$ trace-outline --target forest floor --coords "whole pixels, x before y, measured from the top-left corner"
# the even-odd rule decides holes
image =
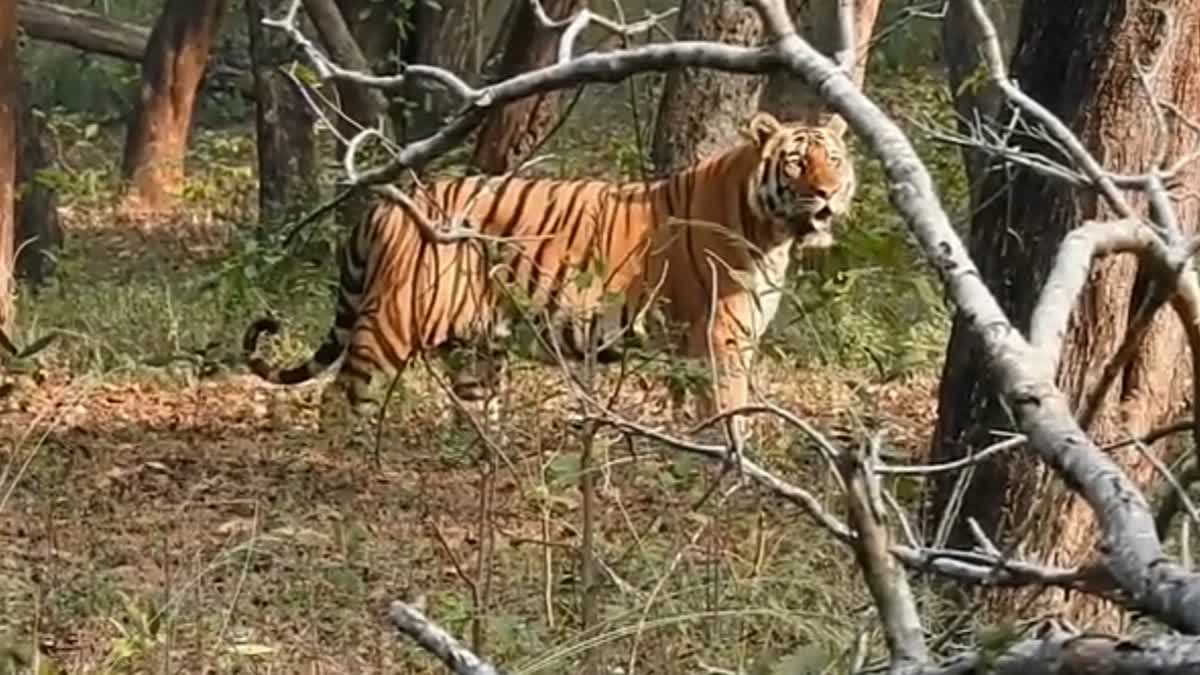
[[[235,364],[238,335],[254,311],[211,310],[220,301],[184,281],[222,261],[227,231],[202,217],[166,229],[105,217],[71,215],[70,209],[59,285],[24,304],[23,343],[49,327],[77,326],[32,366],[15,365],[6,376],[15,389],[0,402],[0,650],[5,659],[30,654],[33,645],[67,672],[437,673],[442,667],[389,628],[385,612],[392,599],[424,601],[430,616],[457,635],[482,637],[485,653],[519,673],[566,672],[590,643],[615,668],[637,653],[641,673],[693,673],[705,664],[768,674],[789,661],[837,658],[854,634],[863,591],[847,553],[799,512],[747,485],[722,498],[735,481],[719,469],[649,444],[602,435],[597,444],[597,552],[603,565],[598,594],[601,622],[585,635],[579,631],[580,440],[563,422],[571,407],[558,372],[536,365],[518,370],[502,428],[504,459],[489,473],[473,431],[455,415],[446,396],[420,367],[410,369],[400,401],[391,405],[379,456],[322,443],[315,424],[319,383],[286,391],[259,382]],[[877,384],[869,374],[829,367],[798,370],[769,366],[758,369],[763,394],[821,429],[884,428],[897,451],[921,454],[933,426],[934,370]],[[778,424],[761,420],[756,426],[755,457],[840,509],[826,471],[809,447]],[[650,377],[625,385],[617,407],[647,424],[668,424],[665,388]],[[206,375],[184,356],[204,346],[227,353],[226,366]],[[492,493],[488,519],[480,518],[483,493]],[[328,320],[327,307],[309,318],[315,327]],[[614,375],[606,370],[600,387],[613,387]]]

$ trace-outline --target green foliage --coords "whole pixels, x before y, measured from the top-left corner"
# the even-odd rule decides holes
[[[233,135],[208,132],[196,134],[189,149],[188,176],[183,195],[189,203],[211,205],[230,216],[250,213],[251,204],[257,199],[255,176],[258,168],[250,159],[254,157],[255,147],[254,135],[251,129],[242,129],[243,133]]]
[[[140,77],[138,64],[93,55],[52,45],[33,43],[22,54],[22,66],[24,78],[34,85],[27,88],[31,104],[43,109],[59,107],[72,112],[121,119],[129,108],[132,94]]]
[[[163,615],[162,610],[146,599],[132,597],[118,590],[117,595],[121,603],[121,613],[108,618],[117,635],[112,641],[104,666],[107,672],[115,673],[138,672],[144,667],[143,659],[166,639],[163,630]]]
[[[765,351],[774,358],[808,363],[873,369],[884,380],[929,368],[942,358],[950,317],[936,281],[904,225],[889,204],[881,165],[856,147],[855,160],[859,185],[850,213],[836,225],[838,245],[828,253],[807,256],[765,344]],[[952,110],[946,86],[923,69],[897,68],[887,73],[875,73],[867,82],[867,90],[906,127],[934,177],[944,204],[951,212],[963,209],[969,195],[957,150],[926,141],[906,120],[929,118],[941,124],[952,124]]]

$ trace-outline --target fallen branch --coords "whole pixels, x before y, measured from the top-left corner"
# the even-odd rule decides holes
[[[415,641],[418,645],[438,658],[451,670],[459,675],[503,675],[501,671],[481,659],[442,628],[425,617],[421,611],[402,602],[397,601],[392,603],[389,613],[389,619],[394,627]]]
[[[48,2],[22,0],[17,6],[18,23],[31,38],[67,45],[89,53],[96,53],[131,61],[141,62],[150,34],[150,27],[120,22],[98,13]]]
[[[908,675],[968,675],[985,672],[995,675],[1061,675],[1067,673],[1109,673],[1127,675],[1194,675],[1200,663],[1200,638],[1180,636],[1161,636],[1138,642],[1099,635],[1057,633],[1044,638],[1023,640],[991,651],[978,651],[963,655],[937,666],[907,670]]]
[[[838,465],[845,485],[850,520],[856,535],[850,543],[878,612],[891,658],[891,672],[903,672],[929,661],[929,654],[924,639],[923,630],[906,574],[889,552],[891,536],[884,523],[884,510],[877,477],[868,463],[873,460],[861,450],[852,447],[843,451]]]

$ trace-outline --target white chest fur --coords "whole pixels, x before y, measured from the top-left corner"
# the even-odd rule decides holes
[[[777,245],[768,251],[755,267],[751,277],[750,290],[756,299],[752,303],[753,310],[752,325],[753,339],[757,342],[777,313],[782,299],[786,274],[791,258],[791,241]]]

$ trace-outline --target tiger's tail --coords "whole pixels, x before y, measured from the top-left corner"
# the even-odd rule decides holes
[[[325,339],[309,359],[298,365],[288,368],[281,368],[270,364],[263,358],[257,354],[257,343],[262,334],[274,335],[280,330],[280,322],[273,318],[265,317],[257,320],[248,327],[243,338],[243,351],[246,362],[250,370],[262,379],[275,384],[297,384],[313,379],[329,368],[345,352],[346,344],[339,337],[339,331],[332,327]]]

